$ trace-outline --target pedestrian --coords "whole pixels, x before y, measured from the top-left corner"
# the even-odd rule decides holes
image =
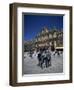
[[[46,67],[52,66],[51,65],[51,54],[49,50],[47,50],[46,56],[47,58],[46,63]]]
[[[38,59],[38,66],[41,66],[41,52],[39,52],[37,57]]]

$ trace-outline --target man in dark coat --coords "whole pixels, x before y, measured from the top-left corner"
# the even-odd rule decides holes
[[[41,57],[42,53],[40,52],[39,51],[37,58],[38,56],[38,66],[41,66]]]

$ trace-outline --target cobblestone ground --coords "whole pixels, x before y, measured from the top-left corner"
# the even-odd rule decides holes
[[[48,73],[62,73],[63,71],[63,54],[59,55],[61,56],[55,55],[56,56],[52,55],[51,56],[51,67],[50,65],[47,69],[45,66],[42,70],[38,65],[37,66],[38,62],[37,56],[34,55],[33,58],[31,58],[27,55],[25,54],[26,57],[24,58],[24,62],[23,66],[24,64],[23,69],[23,74],[35,74]]]

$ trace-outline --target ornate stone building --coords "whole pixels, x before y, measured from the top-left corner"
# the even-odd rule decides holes
[[[33,40],[25,42],[24,44],[24,48],[27,49],[28,47],[28,51],[30,49],[40,48],[45,47],[51,47],[52,43],[54,46],[55,47],[63,47],[63,31],[62,30],[58,30],[55,28],[54,28],[50,30],[49,30],[45,27],[41,30],[42,31],[37,34],[37,35]]]
[[[49,30],[45,27],[44,27],[40,33],[35,37],[35,46],[38,47],[44,47],[44,46],[48,47],[52,45],[52,44],[56,47],[63,47],[63,31],[62,30],[58,30],[54,28],[55,29]]]

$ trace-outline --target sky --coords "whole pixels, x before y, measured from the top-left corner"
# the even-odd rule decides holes
[[[53,29],[51,28],[55,27],[59,30],[63,29],[63,16],[58,15],[60,16],[56,15],[58,16],[48,15],[50,16],[46,15],[24,15],[24,27],[23,25],[24,29],[24,40],[28,40],[28,41],[32,39],[41,31],[43,27],[47,27],[49,29]]]

